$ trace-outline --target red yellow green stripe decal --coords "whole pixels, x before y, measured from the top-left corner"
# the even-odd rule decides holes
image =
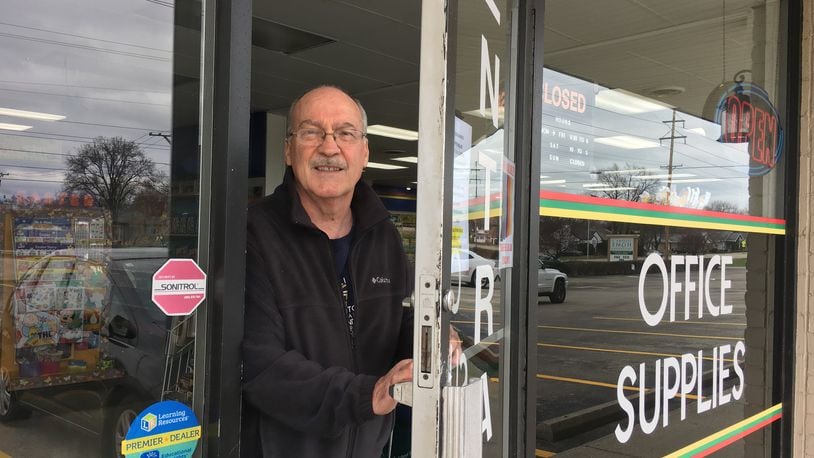
[[[463,210],[463,215],[453,211],[453,220],[463,219],[460,216],[466,215],[466,220],[481,219],[484,217],[485,211],[484,197],[471,198],[472,199],[455,204],[454,208],[459,211]],[[502,214],[502,208],[501,193],[492,193],[489,198],[489,217],[500,217]]]
[[[785,220],[779,219],[684,208],[579,195],[547,191],[540,191],[540,215],[595,220],[625,222],[644,224],[699,228],[785,235]]]
[[[782,403],[774,406],[733,425],[670,454],[665,456],[665,458],[698,458],[707,456],[760,429],[780,419],[782,415]]]

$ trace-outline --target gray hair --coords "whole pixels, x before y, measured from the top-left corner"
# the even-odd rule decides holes
[[[362,120],[362,131],[365,135],[367,133],[368,121],[366,112],[360,101],[345,90],[338,86],[330,84],[323,84],[310,89],[295,99],[290,106],[286,122],[287,127],[289,130],[292,126],[295,108],[302,98],[309,93],[317,89],[330,88],[338,90],[352,99],[360,111]]]

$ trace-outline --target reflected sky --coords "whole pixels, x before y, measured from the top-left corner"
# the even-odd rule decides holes
[[[171,2],[142,0],[78,1],[66,2],[9,0],[4,2],[4,11],[14,11],[0,19],[0,57],[6,65],[0,66],[0,107],[66,116],[63,120],[51,121],[0,115],[0,122],[32,126],[24,131],[0,130],[0,172],[7,173],[0,183],[0,196],[9,198],[19,192],[42,195],[60,192],[66,155],[75,154],[78,148],[98,136],[119,136],[136,142],[161,170],[168,172],[170,146],[162,136],[151,136],[150,132],[169,134],[171,130],[173,10]]]
[[[599,182],[600,174],[607,171],[630,170],[630,175],[653,176],[658,190],[667,187],[671,161],[673,194],[700,197],[680,201],[681,206],[703,208],[703,204],[713,201],[725,201],[741,209],[748,208],[749,155],[747,143],[719,143],[720,125],[675,109],[675,129],[673,129],[673,108],[658,102],[611,90],[546,68],[544,80],[547,84],[543,114],[540,188],[555,191],[587,195]],[[584,105],[568,103],[563,94],[567,94],[571,100],[578,100],[573,93],[585,98]],[[593,195],[603,196],[594,190]]]

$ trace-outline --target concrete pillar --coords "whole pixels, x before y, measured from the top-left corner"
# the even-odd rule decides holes
[[[795,377],[793,399],[793,448],[791,455],[797,457],[814,457],[814,360],[814,316],[811,312],[814,295],[814,283],[812,279],[814,272],[814,243],[812,239],[812,228],[814,222],[814,167],[812,160],[812,144],[814,144],[814,125],[812,125],[812,75],[814,71],[814,6],[814,0],[803,0],[802,70],[800,149],[800,180],[798,209],[799,215],[799,224],[797,232],[797,272],[795,350]]]

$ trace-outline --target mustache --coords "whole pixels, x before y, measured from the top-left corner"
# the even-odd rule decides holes
[[[343,160],[339,159],[329,158],[320,158],[314,160],[310,162],[311,167],[335,167],[343,169],[347,169],[347,164]]]

